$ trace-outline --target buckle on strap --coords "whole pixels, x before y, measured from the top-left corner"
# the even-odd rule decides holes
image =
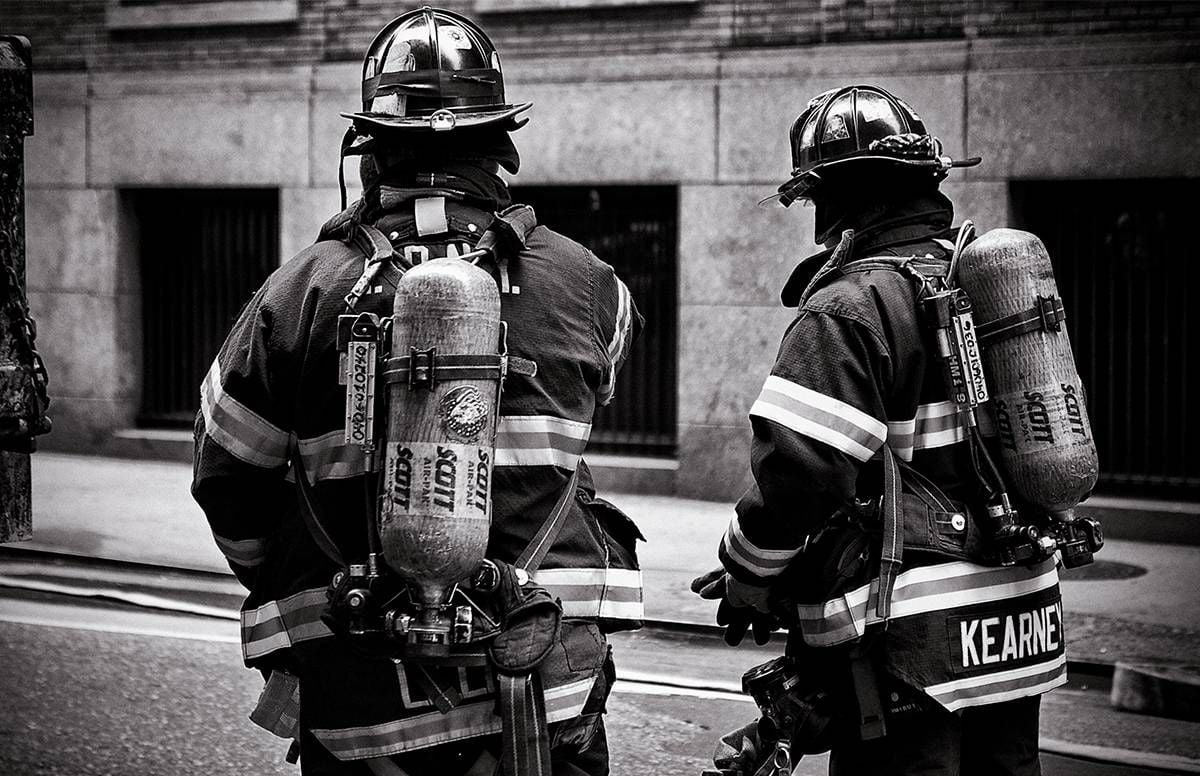
[[[435,346],[427,349],[412,348],[408,356],[386,358],[383,376],[386,384],[405,382],[410,389],[431,388],[440,380],[479,379],[502,379],[506,371],[506,357],[498,354],[457,354],[439,355]]]
[[[1053,295],[1047,296],[1037,295],[1031,307],[996,320],[977,324],[977,330],[980,342],[987,345],[1025,333],[1035,331],[1060,331],[1065,320],[1065,309],[1061,299]]]

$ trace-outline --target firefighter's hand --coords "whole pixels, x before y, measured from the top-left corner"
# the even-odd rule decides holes
[[[739,645],[748,629],[753,629],[755,644],[764,645],[769,641],[771,632],[778,626],[775,618],[767,611],[768,588],[751,585],[738,581],[722,569],[718,568],[691,581],[691,589],[705,599],[720,601],[716,619],[718,625],[726,626],[725,641],[731,646]]]

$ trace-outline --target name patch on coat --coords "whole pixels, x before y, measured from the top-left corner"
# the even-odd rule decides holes
[[[976,616],[951,617],[948,622],[948,636],[955,661],[954,668],[956,673],[970,672],[974,669],[1004,669],[1041,661],[1062,654],[1065,648],[1063,633],[1063,613],[1061,600],[1040,603],[1030,608],[1009,607],[1006,611]]]

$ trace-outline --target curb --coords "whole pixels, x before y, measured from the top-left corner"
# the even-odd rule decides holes
[[[1200,546],[1200,504],[1188,502],[1127,498],[1097,495],[1090,498],[1076,509],[1079,514],[1096,518],[1102,523],[1106,538],[1196,546]]]
[[[1132,712],[1193,722],[1200,722],[1200,671],[1197,666],[1178,663],[1131,663],[1118,661],[1114,668],[1110,702],[1113,707]]]
[[[1102,746],[1072,743],[1055,739],[1041,738],[1039,748],[1043,752],[1087,761],[1155,770],[1179,774],[1200,774],[1200,760],[1182,756],[1156,753]]]

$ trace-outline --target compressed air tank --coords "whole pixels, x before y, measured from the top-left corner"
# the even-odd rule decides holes
[[[1048,252],[1039,238],[1031,233],[1010,229],[992,229],[963,249],[957,271],[958,284],[968,293],[974,307],[975,322],[981,332],[998,325],[1009,330],[1007,335],[984,339],[983,361],[992,396],[991,408],[999,438],[1000,456],[1009,484],[1023,499],[1068,522],[1073,519],[1073,508],[1092,490],[1098,475],[1097,453],[1085,404],[1083,387],[1077,372]]]
[[[409,359],[406,379],[389,379],[387,432],[379,524],[381,547],[386,565],[406,580],[419,604],[437,606],[447,603],[454,585],[472,575],[484,560],[490,525],[492,468],[500,385],[499,376],[458,379],[451,365],[480,356],[498,357],[501,339],[500,302],[496,282],[487,272],[454,256],[421,263],[403,275],[395,291],[391,355],[388,371],[395,372],[398,360]]]

